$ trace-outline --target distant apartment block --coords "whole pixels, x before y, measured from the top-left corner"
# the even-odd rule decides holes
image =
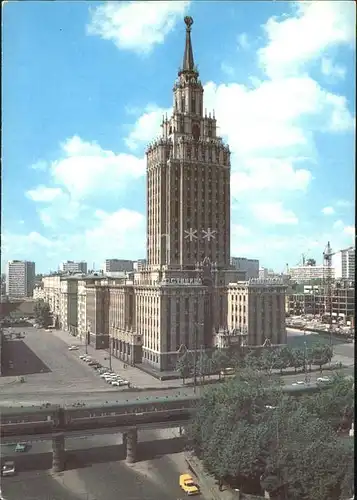
[[[35,283],[35,263],[28,261],[13,260],[8,262],[6,281],[6,293],[11,298],[32,297]]]
[[[134,267],[133,268],[134,263],[132,260],[116,259],[106,259],[102,269],[104,273],[119,272],[129,272],[133,271]]]
[[[335,271],[335,279],[344,279],[354,281],[355,277],[355,248],[346,250],[342,251],[334,255],[332,259],[333,261],[333,267]]]
[[[62,271],[65,273],[82,273],[86,274],[87,272],[87,262],[83,261],[68,261],[62,263]]]
[[[323,280],[327,275],[327,267],[322,265],[320,266],[298,266],[289,268],[289,272],[292,281],[299,283],[307,283],[314,280]],[[331,277],[334,278],[335,276],[335,269],[331,267]]]
[[[254,278],[258,278],[259,276],[259,260],[255,259],[251,259],[240,257],[231,257],[231,265],[237,270],[246,272],[246,279]]]
[[[133,263],[133,266],[134,270],[138,272],[142,270],[146,267],[147,263],[147,260],[145,259],[139,259]]]

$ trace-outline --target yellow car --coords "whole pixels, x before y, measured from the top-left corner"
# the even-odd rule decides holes
[[[200,492],[199,486],[194,483],[192,476],[186,473],[181,475],[180,474],[179,483],[180,486],[186,494],[190,496],[193,495],[198,495]]]

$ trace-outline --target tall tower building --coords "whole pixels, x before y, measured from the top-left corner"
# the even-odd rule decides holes
[[[183,346],[189,350],[212,346],[214,331],[227,325],[227,284],[239,278],[244,279],[245,273],[234,271],[230,264],[230,149],[217,134],[217,124],[214,114],[204,112],[203,96],[204,92],[194,60],[191,37],[192,17],[185,17],[186,33],[183,61],[173,88],[173,111],[171,117],[163,117],[160,137],[150,144],[147,149],[147,267],[135,276],[135,290],[132,302],[128,299],[128,304],[135,304],[129,323],[131,328],[142,334],[142,350],[143,360],[161,369],[171,369],[175,367],[178,350]]]
[[[171,117],[162,119],[162,136],[147,148],[147,262],[151,270],[165,265],[168,269],[195,270],[196,264],[206,257],[220,269],[230,269],[230,152],[228,147],[217,134],[217,124],[214,114],[204,112],[203,97],[204,91],[194,59],[191,38],[192,17],[185,17],[186,35],[183,63],[173,88],[173,112]]]
[[[16,260],[8,261],[6,281],[6,292],[9,297],[15,298],[32,297],[35,281],[35,263],[33,262]]]

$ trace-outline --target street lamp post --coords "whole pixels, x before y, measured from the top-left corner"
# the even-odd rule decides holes
[[[88,336],[90,335],[91,323],[89,320],[87,323],[87,331],[85,337],[85,353],[88,354]]]
[[[203,323],[194,323],[196,328],[195,327],[194,334],[194,388],[194,393],[196,393],[197,379],[197,352],[198,344],[197,340],[198,334],[198,330],[199,326],[203,326],[205,324]]]

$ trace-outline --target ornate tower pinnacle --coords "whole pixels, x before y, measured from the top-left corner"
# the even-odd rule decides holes
[[[189,16],[184,17],[184,21],[186,25],[186,36],[184,56],[183,60],[182,71],[195,71],[194,66],[194,61],[192,45],[191,40],[191,27],[193,23],[193,18]]]

